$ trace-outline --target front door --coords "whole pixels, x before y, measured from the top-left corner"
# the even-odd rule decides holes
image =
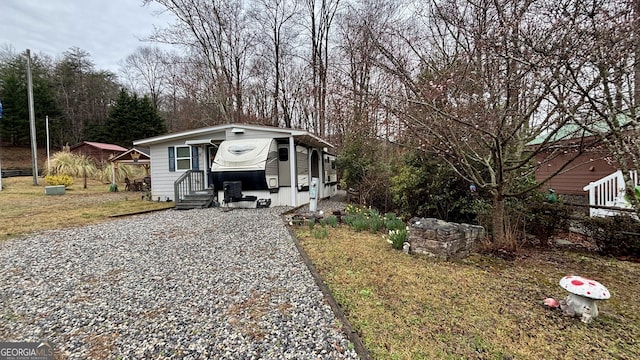
[[[312,178],[318,178],[318,198],[323,198],[323,193],[322,188],[323,180],[321,176],[321,168],[320,170],[321,162],[320,157],[317,150],[313,150],[311,154],[311,174]]]
[[[218,149],[218,146],[214,145],[207,145],[207,152],[206,150],[207,155],[206,164],[208,164],[207,167],[206,171],[207,177],[207,184],[209,188],[213,188],[213,174],[211,170],[212,165],[216,154]]]

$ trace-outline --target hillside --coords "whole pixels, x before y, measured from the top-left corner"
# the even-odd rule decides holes
[[[2,169],[30,169],[32,166],[31,147],[12,147],[2,146],[0,149],[0,164]],[[45,148],[39,148],[37,156],[38,160],[38,167],[41,168],[45,165],[47,160]]]

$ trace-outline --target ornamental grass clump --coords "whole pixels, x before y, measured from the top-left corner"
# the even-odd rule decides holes
[[[92,159],[84,155],[79,155],[65,151],[61,151],[52,155],[51,160],[51,166],[47,172],[50,175],[66,175],[78,178],[85,177],[92,178],[97,172],[97,168]]]
[[[136,165],[132,165],[120,164],[116,172],[115,181],[119,183],[124,183],[126,178],[130,179],[141,178],[149,175],[143,166]],[[104,183],[108,183],[112,181],[113,177],[113,166],[104,166],[95,173],[94,178]]]

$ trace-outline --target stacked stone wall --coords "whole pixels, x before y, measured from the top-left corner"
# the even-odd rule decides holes
[[[410,245],[409,250],[411,253],[422,254],[445,260],[452,259],[460,259],[468,256],[473,252],[477,250],[480,240],[486,235],[483,227],[475,225],[451,223],[436,219],[430,218],[421,218],[419,219],[412,219],[410,228],[408,241]]]

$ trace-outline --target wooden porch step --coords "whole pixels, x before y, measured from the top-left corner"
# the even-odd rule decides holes
[[[175,209],[180,210],[184,210],[198,208],[207,208],[212,206],[214,201],[215,192],[211,188],[206,190],[199,191],[186,195],[182,201],[176,202]]]

